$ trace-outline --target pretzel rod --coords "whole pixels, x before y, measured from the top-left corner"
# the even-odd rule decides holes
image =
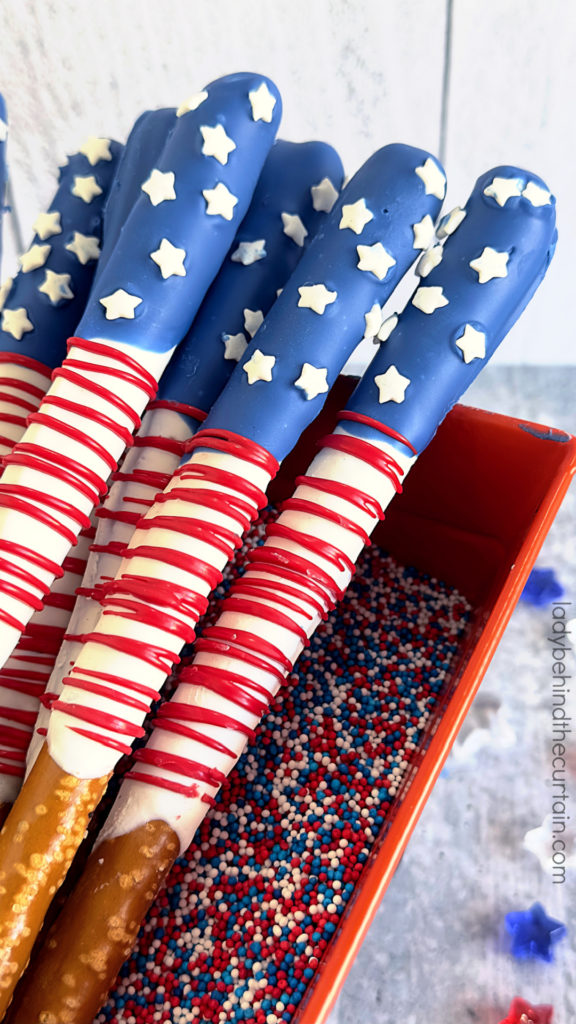
[[[61,695],[63,681],[83,646],[77,638],[91,632],[99,618],[102,587],[115,576],[121,561],[121,551],[128,545],[140,515],[172,477],[184,452],[184,442],[194,434],[225,383],[246,346],[249,333],[254,333],[304,251],[304,233],[313,238],[327,211],[314,208],[315,191],[321,181],[336,196],[344,175],[335,150],[322,143],[295,144],[279,141],[274,144],[265,163],[248,212],[241,225],[231,249],[192,326],[172,358],[160,382],[158,399],[150,404],[133,449],[129,451],[101,509],[97,513],[99,522],[94,545],[66,638],[62,646],[39,713],[34,736],[27,754],[28,771],[36,758],[48,726],[50,704]],[[133,170],[132,147],[138,142],[144,121],[140,118],[126,146],[114,186],[124,191],[140,172],[141,163]],[[286,231],[283,216],[299,222],[299,235]],[[158,115],[143,115],[148,121]]]
[[[443,417],[489,359],[542,280],[556,243],[553,199],[541,180],[515,168],[503,167],[480,177],[460,219],[462,226],[445,244],[427,283],[416,290],[388,341],[382,345],[339,419],[335,432],[320,441],[320,450],[275,523],[267,528],[264,546],[249,554],[247,572],[234,584],[215,626],[207,629],[171,700],[162,706],[147,745],[139,750],[79,884],[68,900],[18,995],[10,1024],[56,1021],[89,1024],[101,1004],[103,989],[113,980],[138,929],[132,923],[152,895],[149,835],[161,837],[156,878],[166,877],[169,841],[181,852],[188,846],[226,774],[232,769],[257,723],[317,626],[348,585],[357,557],[417,457],[434,434]],[[122,905],[122,930],[115,925],[114,906]],[[499,199],[516,183],[517,187],[501,205]],[[464,333],[471,323],[482,338]],[[78,921],[87,922],[79,934]]]

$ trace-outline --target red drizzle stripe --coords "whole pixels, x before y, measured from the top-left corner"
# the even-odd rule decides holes
[[[242,597],[233,595],[227,598],[222,608],[221,616],[227,613],[237,612],[258,619],[262,619],[294,634],[304,645],[308,645],[308,637],[303,629],[280,611],[261,602],[249,600]],[[244,594],[243,588],[240,594]]]
[[[156,435],[137,436],[134,439],[134,448],[152,448],[173,454],[179,457],[183,456],[184,450],[185,442]]]
[[[86,567],[86,560],[84,559],[67,556],[62,563],[62,569],[67,573],[74,575],[82,576]]]
[[[86,634],[80,634],[70,638],[85,644],[90,642],[113,649],[130,656],[138,658],[155,668],[169,674],[173,666],[181,661],[177,654],[146,642],[120,636],[94,632]]]
[[[132,504],[141,505],[147,508],[151,508],[154,503],[154,498],[143,498],[127,496],[123,496],[122,499],[123,502]]]
[[[132,747],[124,743],[113,737],[106,736],[105,741],[105,745],[110,748],[117,750],[121,755],[130,755],[132,751]],[[103,743],[103,737],[101,733],[95,733],[77,726],[73,726],[71,731],[100,745]],[[38,735],[47,735],[47,729],[36,729]]]
[[[339,420],[345,420],[360,423],[370,427],[400,442],[408,448],[414,455],[418,455],[417,451],[410,441],[401,434],[392,428],[369,416],[346,409],[339,412]]]
[[[118,395],[94,381],[88,381],[80,374],[75,372],[70,366],[95,370],[96,364],[85,363],[74,360],[66,360],[66,364],[53,372],[53,379],[61,378],[83,390],[89,390],[95,395],[114,407],[132,423],[135,430],[141,426],[141,419],[127,403]]]
[[[209,489],[180,488],[176,487],[156,496],[155,503],[160,504],[173,500],[183,500],[202,507],[209,507],[236,520],[244,531],[249,526],[254,514],[252,506],[236,495],[231,495]]]
[[[9,690],[13,692],[21,693],[33,697],[39,697],[45,689],[45,682],[27,682],[20,679],[16,679],[11,676],[4,676],[3,673],[0,677],[0,688]],[[2,735],[0,726],[0,737]]]
[[[38,403],[33,403],[17,395],[13,395],[8,391],[0,391],[0,400],[12,405],[23,408],[28,411],[35,411],[38,407]],[[0,378],[0,385],[9,383],[16,388],[19,386],[16,380],[13,385],[10,378]],[[39,396],[42,397],[42,392]]]
[[[202,480],[207,480],[212,483],[228,488],[245,496],[249,501],[253,502],[258,510],[264,508],[267,502],[264,492],[250,481],[244,479],[229,471],[223,470],[213,466],[197,463],[193,464],[185,463],[176,470],[174,475],[184,481],[197,479]]]
[[[92,544],[90,547],[90,551],[94,552],[112,554],[118,557],[122,557],[126,551],[125,542],[115,541],[111,541],[107,544]]]
[[[47,584],[39,583],[35,576],[17,564],[0,557],[0,572],[5,571],[16,578],[40,590],[43,595],[47,595],[51,587]],[[16,554],[19,552],[13,552]]]
[[[80,536],[89,539],[94,538],[96,534],[96,527],[91,524],[90,526],[80,531]]]
[[[404,475],[404,471],[394,459],[368,442],[345,434],[332,434],[321,438],[316,447],[341,451],[352,456],[369,465],[384,474],[391,482],[396,492],[401,494],[402,488],[399,478]]]
[[[133,441],[132,432],[122,425],[117,423],[101,411],[80,404],[64,398],[48,394],[43,401],[43,405],[50,405],[86,419],[87,418],[98,424],[112,433],[116,434],[127,448]]]
[[[50,607],[59,608],[63,610],[71,612],[73,609],[75,602],[75,594],[59,593],[49,593],[44,600],[44,607]]]
[[[239,691],[230,698],[232,702],[242,706],[251,713],[256,714],[256,704],[260,703],[250,694],[245,693],[243,688],[251,689],[262,698],[266,708],[270,700],[270,693],[264,686],[246,677],[214,665],[201,665],[194,663],[181,670],[179,681],[184,684],[205,686],[210,690],[211,682],[215,679],[227,685],[229,683],[234,684],[233,690]],[[215,692],[223,693],[219,689]]]
[[[384,520],[384,511],[374,497],[353,487],[349,484],[338,481],[310,476],[297,476],[295,482],[296,486],[307,486],[343,499],[356,507],[362,512],[376,517],[380,520]]]
[[[2,725],[2,735],[3,741],[20,750],[27,751],[30,741],[30,729],[23,729]]]
[[[0,717],[8,719],[8,720],[32,727],[36,720],[36,711],[27,711],[17,708],[0,705]]]
[[[127,680],[120,676],[92,669],[87,669],[74,665],[71,671],[70,678],[71,685],[75,685],[76,675],[84,675],[107,682],[115,686],[123,686],[143,695],[151,702],[157,699],[158,695],[157,691],[153,688],[141,683],[131,680]]]
[[[250,651],[255,650],[258,654],[277,662],[289,672],[292,668],[292,663],[281,650],[269,642],[255,636],[250,632],[239,629],[214,625],[208,628],[204,632],[205,637],[236,643],[240,646],[244,646]]]
[[[73,441],[89,449],[93,454],[107,465],[112,472],[117,465],[114,459],[99,442],[91,438],[83,431],[49,415],[40,411],[30,415],[29,420],[30,423],[37,423],[64,435]]]
[[[138,526],[138,531],[145,531],[156,529],[171,531],[195,538],[218,549],[229,558],[234,549],[241,546],[241,539],[232,531],[224,527],[193,518],[181,516],[155,516],[142,518]]]
[[[102,507],[96,510],[96,517],[100,519],[116,521],[135,526],[142,517],[142,513],[138,512],[132,512],[125,510],[116,510]]]
[[[228,430],[216,428],[202,428],[195,436],[186,442],[185,447],[187,455],[199,448],[223,451],[262,468],[272,477],[278,472],[279,464],[272,454],[261,446],[243,436]]]
[[[9,494],[0,492],[0,507],[8,508],[27,516],[41,523],[66,539],[71,546],[76,543],[76,534],[67,527],[60,523],[53,517],[43,509],[21,500],[16,497]],[[37,492],[39,501],[43,496],[41,492]]]
[[[134,770],[130,770],[126,774],[124,778],[151,785],[169,790],[190,798],[198,796],[198,789],[197,785],[193,783],[187,786],[167,779],[161,779],[156,776]]]
[[[190,728],[178,721],[158,717],[152,720],[152,726],[156,729],[182,736],[192,741],[209,748],[227,757],[234,758],[236,753],[212,737],[198,731]]]
[[[33,623],[26,626],[26,630],[19,640],[18,647],[20,651],[28,651],[35,655],[38,653],[55,655],[58,653],[64,635],[62,629],[58,627],[38,625]]]
[[[190,573],[207,582],[212,589],[222,581],[222,573],[210,564],[191,555],[184,555],[177,551],[157,546],[147,546],[143,545],[133,548],[123,548],[121,552],[123,558],[128,560],[137,557],[163,562]]]
[[[181,619],[170,615],[166,612],[137,600],[132,600],[114,595],[110,596],[106,590],[103,597],[107,602],[102,611],[103,616],[111,615],[146,624],[156,629],[164,631],[178,638],[183,643],[191,643],[195,636],[194,628]]]
[[[239,582],[237,582],[230,587],[229,594],[231,596],[238,594],[241,596],[253,596],[261,599],[260,604],[262,600],[272,600],[273,602],[301,615],[308,620],[312,620],[312,615],[307,612],[294,602],[289,600],[278,593],[272,593],[270,580],[260,579],[260,586],[256,585],[251,585],[252,580],[244,578]],[[299,596],[298,592],[292,588],[286,588],[292,592]],[[276,584],[279,590],[283,589],[283,584]]]
[[[151,582],[149,577],[127,574],[122,574],[121,578],[114,581],[107,586],[106,592],[107,596],[123,593],[138,597],[145,601],[156,600],[175,600],[184,613],[198,617],[204,614],[208,605],[208,598],[180,585],[160,580],[153,581],[151,594]]]
[[[90,526],[90,518],[71,504],[63,499],[57,497],[46,492],[42,492],[42,503],[53,510],[61,513],[75,522],[81,527],[85,528]],[[7,492],[11,493],[17,497],[26,498],[33,500],[36,499],[38,493],[36,489],[24,485],[0,483],[0,495]]]
[[[127,720],[112,715],[106,712],[101,712],[95,709],[57,699],[51,703],[51,711],[60,711],[65,714],[101,728],[105,728],[120,734],[138,738],[142,737],[145,733],[144,729]],[[100,736],[99,743],[107,745],[108,736]]]
[[[6,749],[2,748],[0,751],[0,756],[5,757],[10,760],[21,762],[25,761],[25,751],[21,750]]]
[[[99,683],[93,682],[87,679],[82,679],[68,676],[63,679],[63,684],[74,688],[78,690],[92,693],[103,697],[113,702],[124,704],[146,714],[149,709],[149,704],[138,699],[130,694],[123,692],[121,694],[117,691]]]
[[[260,590],[264,589],[269,597],[275,601],[280,599],[275,592],[289,594],[303,601],[313,607],[320,619],[325,620],[327,616],[327,611],[322,603],[309,593],[309,584],[295,571],[291,572],[280,567],[260,566],[259,570],[271,576],[278,576],[282,579],[270,579],[266,576],[262,577],[252,576],[253,570],[249,565],[248,569],[249,575],[245,575],[240,582],[232,585],[229,593],[234,593],[241,586],[244,593],[248,587]],[[309,619],[313,616],[308,614],[300,606],[283,601],[286,607],[290,606]],[[292,580],[296,579],[300,585],[306,588],[305,592],[282,581],[286,579]]]
[[[157,383],[156,379],[134,358],[123,351],[105,345],[101,343],[81,338],[82,337],[73,336],[67,341],[68,351],[73,347],[95,354],[111,358],[124,364],[137,375],[141,376],[144,381],[152,392],[151,399],[155,398]]]
[[[235,646],[229,642],[208,638],[204,635],[195,643],[195,653],[204,653],[219,654],[245,663],[274,676],[282,684],[285,680],[285,674],[277,665],[269,663],[253,653]]]
[[[370,538],[364,529],[358,524],[346,517],[310,500],[296,498],[292,498],[287,500],[280,505],[280,512],[289,511],[301,512],[313,515],[337,525],[357,535],[362,541],[364,545],[368,543]]]
[[[63,375],[62,370],[70,369],[93,373],[97,375],[110,376],[123,381],[132,386],[144,392],[150,399],[156,391],[156,383],[151,387],[140,377],[115,365],[111,366],[101,363],[94,363],[80,360],[67,356],[64,366],[54,371],[52,376],[53,380]],[[89,390],[96,390],[92,387],[93,381],[84,379],[82,387],[89,386]],[[132,413],[132,418],[136,415]],[[116,404],[113,400],[112,404]]]
[[[24,766],[20,767],[4,763],[0,763],[0,771],[4,774],[13,776],[18,777],[22,777],[24,774]]]
[[[222,772],[215,768],[211,769],[191,759],[159,749],[145,747],[137,750],[134,755],[134,761],[150,766],[159,768],[179,774],[215,788],[220,786],[226,777]]]
[[[193,706],[173,700],[160,706],[158,716],[162,721],[176,719],[182,721],[210,725],[239,732],[251,740],[254,736],[254,730],[248,726],[221,712],[212,709]]]
[[[170,474],[166,474],[158,472],[139,470],[137,469],[130,473],[119,471],[114,472],[111,479],[115,481],[132,482],[141,484],[163,490],[169,482],[171,478]]]
[[[3,423],[15,425],[24,428],[26,427],[27,419],[26,417],[20,416],[14,414],[4,413],[0,413],[0,421]]]
[[[65,574],[59,565],[38,552],[12,541],[0,538],[0,550],[21,558],[31,562],[52,576],[60,578]],[[36,584],[39,589],[45,591],[44,584],[39,581]],[[15,571],[18,567],[14,566]]]
[[[148,404],[148,410],[167,409],[189,417],[201,422],[205,420],[207,413],[197,407],[176,401],[164,399],[155,399]]]
[[[4,593],[15,600],[25,604],[29,604],[35,611],[41,610],[43,606],[42,600],[32,593],[23,589],[10,581],[6,580],[0,580],[0,592]]]
[[[293,569],[306,578],[306,586],[313,588],[316,584],[316,592],[333,607],[337,600],[341,598],[344,592],[325,571],[315,564],[302,556],[283,548],[276,548],[271,545],[266,545],[249,553],[248,560],[250,564],[258,564],[259,569],[268,564]]]
[[[105,480],[87,467],[66,456],[34,443],[20,442],[16,451],[4,457],[4,465],[22,465],[37,471],[57,478],[75,488],[84,495],[94,504],[100,496],[107,492],[107,485]]]
[[[21,354],[9,352],[0,352],[0,364],[4,363],[23,366],[46,377],[49,381],[52,370],[51,368],[31,357]],[[22,390],[29,390],[34,388],[34,393],[39,392],[39,397],[42,397],[43,393],[33,385],[26,384],[27,382],[17,380],[14,385],[22,388]]]

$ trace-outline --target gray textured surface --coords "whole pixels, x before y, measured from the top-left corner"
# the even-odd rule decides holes
[[[502,932],[504,916],[509,910],[524,909],[539,899],[550,914],[570,924],[571,910],[576,904],[576,868],[568,872],[565,885],[554,885],[533,854],[522,847],[526,831],[540,825],[550,809],[551,655],[548,640],[551,610],[519,604],[480,689],[463,734],[473,725],[489,725],[483,748],[471,754],[470,741],[451,755],[430,799],[331,1016],[328,1024],[498,1024],[515,994],[537,1003],[552,1003],[555,1008],[554,1024],[568,1024],[576,1019],[576,932],[559,945],[555,964],[516,961],[507,951]],[[465,399],[470,404],[576,431],[576,370],[488,367]],[[549,534],[536,564],[555,568],[565,588],[565,600],[576,601],[576,490],[572,487]],[[576,799],[576,741],[572,742],[568,789]],[[575,689],[570,696],[575,720]],[[572,669],[576,669],[574,652],[569,655]]]

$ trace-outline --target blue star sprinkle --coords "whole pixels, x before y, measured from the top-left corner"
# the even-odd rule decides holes
[[[530,574],[521,595],[521,600],[536,607],[544,607],[563,597],[564,589],[557,579],[553,569],[545,568],[534,568]]]
[[[529,910],[512,912],[508,913],[505,918],[506,929],[511,936],[511,953],[518,959],[530,959],[535,958],[548,962],[552,962],[554,958],[553,947],[568,933],[564,924],[548,916],[540,903],[536,902]]]

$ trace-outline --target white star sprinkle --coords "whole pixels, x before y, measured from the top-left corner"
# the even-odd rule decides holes
[[[107,161],[112,160],[112,154],[110,149],[111,139],[90,136],[80,148],[80,153],[86,157],[91,166],[94,166],[102,160]]]
[[[546,189],[539,185],[534,181],[530,181],[526,185],[522,192],[522,196],[528,200],[534,207],[540,207],[551,203],[551,193]]]
[[[252,117],[253,121],[262,120],[267,123],[271,123],[273,113],[276,103],[276,99],[268,88],[265,82],[262,82],[258,88],[249,92],[249,98],[252,110]]]
[[[223,333],[221,336],[225,346],[224,358],[230,360],[235,360],[237,363],[243,356],[248,343],[244,334],[241,332],[233,335]]]
[[[37,289],[41,292],[47,295],[53,305],[57,305],[64,300],[70,300],[74,298],[74,294],[70,286],[71,279],[71,275],[67,273],[56,273],[49,269],[46,269],[44,283]]]
[[[532,853],[538,860],[543,871],[553,875],[554,861],[554,841],[560,838],[563,844],[561,848],[564,856],[566,868],[573,869],[576,865],[576,833],[574,825],[559,821],[555,823],[552,814],[548,814],[540,826],[530,830],[524,835],[523,848]]]
[[[262,310],[253,310],[249,308],[244,308],[243,312],[244,318],[244,328],[251,337],[254,337],[264,320],[264,316]]]
[[[2,312],[2,330],[12,335],[16,340],[20,341],[25,333],[32,331],[35,327],[28,317],[27,311],[23,306],[13,310],[5,308]]]
[[[323,394],[329,391],[329,386],[327,380],[327,368],[318,368],[307,362],[304,362],[299,378],[294,382],[295,386],[303,390],[307,400],[315,399],[319,394]]]
[[[77,258],[81,265],[85,265],[91,260],[98,260],[100,255],[99,240],[97,236],[91,236],[85,235],[80,232],[74,231],[73,236],[73,240],[65,246],[66,250],[72,252]]]
[[[413,224],[413,233],[414,237],[413,244],[413,248],[418,249],[427,249],[433,242],[435,234],[434,223],[430,215],[425,215],[420,222]]]
[[[196,110],[208,97],[208,92],[204,90],[189,96],[178,108],[176,113],[177,117],[181,117],[187,113]]]
[[[60,219],[60,212],[56,211],[52,212],[39,214],[32,227],[34,231],[42,241],[54,235],[62,233],[62,229]]]
[[[383,314],[381,306],[377,303],[374,303],[370,310],[364,314],[365,324],[364,339],[374,339],[382,325],[383,319]]]
[[[28,273],[43,266],[51,250],[51,244],[42,245],[33,244],[30,249],[19,257],[20,265],[23,273]]]
[[[476,329],[470,324],[466,324],[462,333],[456,340],[455,344],[461,350],[464,361],[467,364],[478,358],[485,359],[486,351],[486,334]]]
[[[433,269],[441,263],[443,256],[443,247],[438,244],[431,248],[421,256],[416,266],[416,274],[423,278],[427,277]]]
[[[500,252],[487,245],[479,257],[469,262],[469,266],[478,273],[478,280],[480,284],[486,283],[494,278],[505,278],[508,272],[507,267],[509,256],[508,252]]]
[[[275,356],[266,355],[258,349],[255,349],[249,361],[244,364],[243,369],[247,375],[249,386],[258,381],[263,381],[270,382],[272,379],[272,370],[275,364],[276,360]]]
[[[422,166],[416,168],[415,173],[420,177],[424,184],[425,188],[425,193],[433,195],[440,199],[444,199],[446,188],[446,179],[444,174],[436,162],[429,156]]]
[[[357,234],[361,234],[364,228],[373,218],[373,213],[368,209],[364,198],[361,198],[352,204],[343,204],[339,226],[340,230],[349,229]]]
[[[202,148],[202,153],[207,156],[212,156],[222,165],[227,164],[229,154],[236,149],[236,144],[227,134],[222,125],[218,124],[214,126],[201,126],[200,131],[204,140]]]
[[[317,185],[311,187],[312,206],[316,211],[329,213],[332,209],[338,197],[338,192],[328,177],[324,177]]]
[[[320,315],[324,314],[326,306],[335,302],[337,295],[337,291],[329,291],[324,284],[321,283],[309,286],[300,286],[298,289],[300,297],[297,307],[308,308]]]
[[[94,175],[86,176],[75,176],[73,185],[71,190],[71,194],[81,199],[87,204],[91,203],[96,196],[102,194],[103,190],[99,185]]]
[[[393,314],[384,321],[377,335],[377,342],[383,342],[387,341],[398,324],[399,318],[397,314]]]
[[[466,217],[466,210],[458,206],[441,218],[437,231],[438,238],[443,239],[453,234]]]
[[[382,404],[391,401],[398,403],[402,403],[405,399],[405,393],[407,388],[411,382],[409,378],[399,373],[395,365],[391,365],[384,373],[373,377],[379,392],[379,403]]]
[[[9,277],[4,280],[0,286],[0,312],[4,307],[5,303],[7,300],[11,290],[13,283],[13,278]]]
[[[396,260],[391,256],[380,242],[370,245],[357,245],[357,251],[359,258],[357,266],[359,270],[373,273],[381,281],[387,276],[388,270],[396,264]]]
[[[416,291],[412,299],[412,304],[426,314],[432,314],[439,308],[448,305],[449,300],[445,297],[441,286],[421,286]]]
[[[131,294],[121,288],[107,296],[99,300],[105,309],[105,315],[107,320],[123,319],[135,319],[135,308],[141,304],[142,298]]]
[[[218,183],[214,189],[205,189],[202,193],[206,201],[206,215],[220,216],[229,221],[233,219],[233,214],[234,208],[238,202],[237,197],[233,195],[223,183]]]
[[[163,238],[158,249],[150,253],[150,257],[158,266],[164,279],[174,276],[178,276],[182,277],[186,276],[186,270],[184,266],[184,260],[186,256],[186,249],[175,247],[168,239]]]
[[[173,171],[163,172],[157,169],[153,169],[149,177],[141,186],[142,191],[147,194],[153,206],[156,206],[165,201],[177,199],[174,186],[175,182],[175,175]]]
[[[240,242],[236,250],[232,253],[230,257],[232,261],[241,263],[246,266],[248,266],[266,257],[265,239],[259,239],[257,240]]]
[[[283,225],[283,232],[299,246],[302,247],[307,236],[308,232],[299,215],[282,212],[281,217]]]
[[[523,182],[520,178],[507,178],[496,176],[493,180],[484,190],[484,195],[494,198],[502,208],[510,198],[517,197],[522,194]]]

